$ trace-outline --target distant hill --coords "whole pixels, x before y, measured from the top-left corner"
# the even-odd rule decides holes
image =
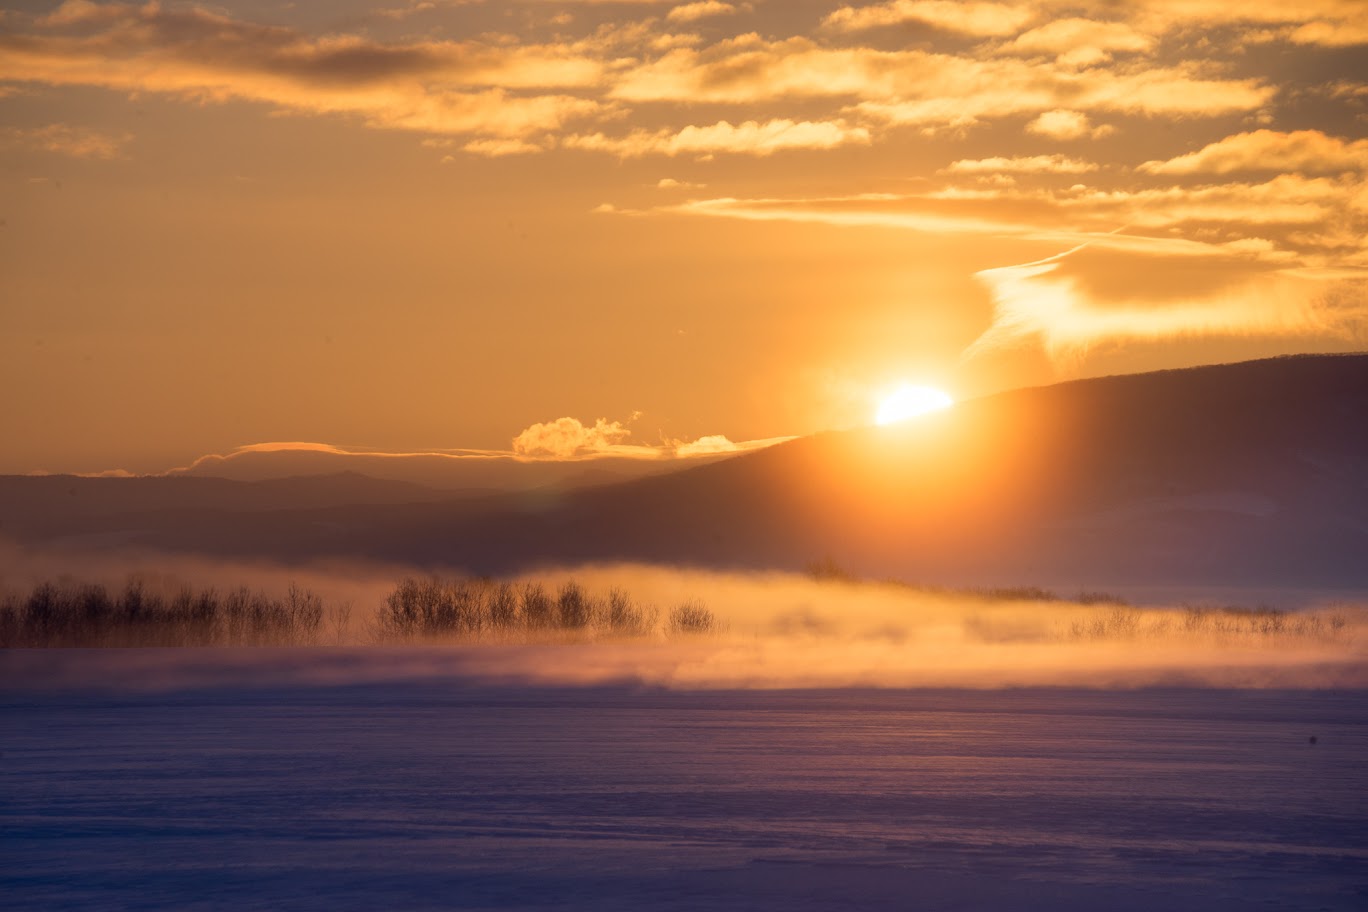
[[[70,524],[68,534],[135,532],[143,545],[211,553],[298,559],[326,555],[345,555],[500,572],[551,562],[628,559],[724,567],[798,568],[827,556],[857,572],[937,582],[1129,585],[1200,584],[1368,587],[1368,354],[1296,357],[1077,381],[986,396],[900,425],[823,434],[671,474],[580,490],[545,490],[450,502],[360,504],[259,514],[198,509],[142,514],[135,523],[111,514]]]
[[[25,537],[60,536],[82,528],[84,524],[103,518],[119,522],[136,515],[180,511],[224,511],[234,513],[307,510],[340,505],[391,504],[452,501],[460,495],[406,482],[376,479],[350,471],[332,474],[246,482],[221,478],[182,476],[90,477],[63,475],[27,476],[0,476],[0,533]]]
[[[382,480],[405,482],[433,489],[466,493],[474,492],[523,491],[552,485],[567,489],[662,474],[724,458],[729,454],[681,458],[636,458],[620,456],[597,456],[573,460],[528,460],[505,455],[392,454],[350,453],[324,449],[299,448],[271,450],[247,450],[224,456],[205,456],[189,467],[168,473],[173,477],[221,478],[242,481],[263,481],[351,473]]]

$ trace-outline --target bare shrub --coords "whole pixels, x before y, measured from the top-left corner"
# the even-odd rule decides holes
[[[487,626],[486,608],[484,599],[486,584],[479,580],[457,580],[447,587],[452,610],[451,625],[446,632],[465,634],[477,634]]]
[[[635,604],[629,595],[622,589],[615,587],[609,591],[606,608],[605,626],[614,636],[636,637],[648,635],[655,627],[657,611],[653,608],[644,608]]]
[[[311,643],[316,642],[324,611],[322,599],[316,594],[291,583],[287,591],[283,606],[285,616],[282,620],[282,626],[291,633],[291,641],[299,643]]]
[[[554,623],[554,603],[544,587],[539,583],[530,582],[525,584],[521,592],[521,603],[523,617],[528,629],[549,629]]]
[[[719,628],[715,615],[700,602],[695,599],[680,604],[671,610],[668,618],[667,631],[671,636],[686,635],[699,635],[717,632]]]
[[[827,555],[819,559],[811,561],[807,564],[805,571],[808,576],[814,580],[821,582],[843,582],[852,583],[861,581],[856,575],[837,562],[833,556]]]
[[[1102,591],[1082,590],[1075,595],[1073,601],[1085,605],[1104,605],[1129,606],[1129,602],[1120,596]]]
[[[454,615],[454,608],[444,596],[440,582],[434,579],[421,580],[406,578],[387,596],[373,623],[374,638],[383,642],[408,640],[421,636],[430,636],[449,626]]]
[[[1207,623],[1208,610],[1199,606],[1184,604],[1182,608],[1182,629],[1188,633],[1194,633],[1200,631]]]
[[[957,591],[979,598],[990,601],[1015,601],[1054,602],[1063,600],[1057,593],[1037,586],[1027,585],[1023,586],[971,588]]]
[[[489,623],[493,628],[501,630],[512,630],[520,625],[518,594],[508,582],[501,582],[493,585],[487,596],[487,607]]]
[[[353,611],[353,606],[351,602],[345,602],[328,608],[327,617],[334,645],[342,646],[349,640],[350,628],[350,623]]]
[[[591,617],[591,605],[589,597],[578,583],[570,581],[563,584],[559,592],[556,605],[560,627],[567,630],[582,630],[587,626]]]
[[[324,611],[319,596],[294,586],[283,600],[273,600],[262,594],[251,595],[244,588],[221,597],[212,589],[183,588],[168,597],[145,588],[141,579],[133,578],[116,598],[102,585],[40,583],[26,598],[7,598],[0,614],[0,647],[88,647],[153,646],[171,647],[274,643],[297,644],[314,642]]]
[[[1103,614],[1096,615],[1086,620],[1076,620],[1071,623],[1069,633],[1073,639],[1133,639],[1140,633],[1142,615],[1137,609],[1123,606],[1115,606]]]

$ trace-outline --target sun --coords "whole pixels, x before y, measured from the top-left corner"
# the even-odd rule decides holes
[[[875,415],[875,423],[882,426],[902,421],[929,412],[947,408],[954,404],[954,400],[944,391],[932,387],[904,384],[881,401]]]

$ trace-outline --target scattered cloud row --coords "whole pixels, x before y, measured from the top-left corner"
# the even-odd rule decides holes
[[[0,80],[16,83],[102,87],[119,91],[162,93],[202,102],[249,100],[300,113],[353,116],[376,128],[466,137],[465,151],[483,155],[563,147],[600,149],[613,154],[686,154],[701,144],[703,154],[782,149],[829,149],[838,129],[845,141],[874,142],[896,128],[967,128],[986,121],[1026,115],[1031,133],[1061,140],[1103,136],[1111,127],[1090,122],[1095,116],[1208,117],[1260,111],[1275,100],[1279,87],[1258,76],[1238,76],[1209,56],[1158,55],[1163,34],[1179,25],[1206,22],[1218,12],[1204,4],[1139,4],[1128,19],[1109,6],[1098,6],[1105,17],[1047,19],[1050,4],[910,0],[836,8],[807,33],[767,38],[751,31],[708,42],[690,29],[701,21],[732,18],[747,6],[713,0],[658,7],[664,15],[600,27],[579,36],[484,35],[461,41],[422,39],[383,41],[358,34],[311,35],[283,26],[253,23],[202,7],[70,0],[46,16],[10,15],[0,39]],[[613,131],[576,127],[668,112],[670,120],[702,103],[750,107],[805,100],[823,102],[824,115],[745,117]],[[886,49],[858,41],[869,30],[917,23],[973,40],[965,47]],[[1351,7],[1327,5],[1311,11],[1325,17],[1302,22],[1284,40],[1346,41],[1365,25]],[[812,140],[771,143],[729,125],[804,123]],[[1269,27],[1296,25],[1288,16],[1236,15],[1228,9],[1226,21]],[[650,14],[659,5],[626,4]]]
[[[526,458],[571,459],[610,456],[641,458],[691,458],[743,452],[772,445],[791,438],[780,438],[735,442],[722,435],[708,435],[693,441],[671,440],[654,445],[628,443],[632,432],[625,422],[598,418],[592,426],[572,417],[563,417],[553,421],[533,424],[513,439],[511,455]]]

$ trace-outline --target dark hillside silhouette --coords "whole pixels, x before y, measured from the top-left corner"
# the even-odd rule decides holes
[[[799,569],[826,555],[862,574],[951,582],[1146,584],[1189,583],[1346,587],[1368,585],[1368,355],[1294,357],[1070,382],[989,396],[894,426],[823,434],[680,472],[591,489],[531,492],[446,503],[371,504],[257,514],[191,510],[90,518],[62,530],[64,535],[137,530],[137,541],[149,547],[294,559],[337,554],[502,572],[540,564],[625,559],[717,566]]]

